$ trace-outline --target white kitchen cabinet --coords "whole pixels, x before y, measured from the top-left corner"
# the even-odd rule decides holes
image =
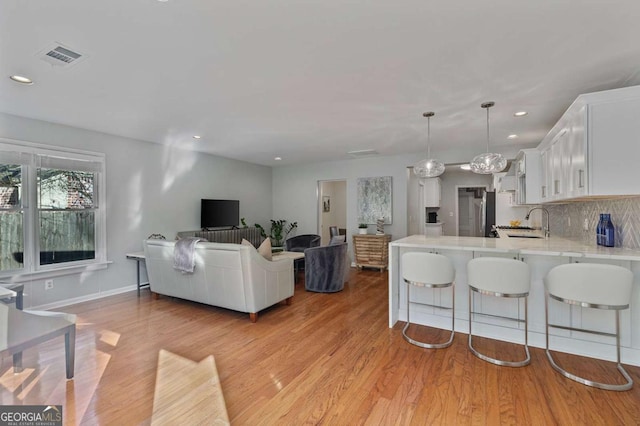
[[[421,184],[423,187],[423,191],[424,207],[440,207],[441,199],[441,182],[440,178],[429,178],[421,180]]]
[[[550,163],[551,167],[550,172],[550,200],[557,200],[565,197],[566,175],[567,167],[569,163],[568,152],[568,146],[567,142],[568,138],[568,130],[565,126],[556,136],[552,142]]]
[[[550,200],[550,194],[549,190],[550,186],[550,176],[551,148],[547,147],[541,151],[541,160],[540,165],[541,171],[540,194],[540,202],[546,202]]]
[[[515,166],[515,177],[516,181],[515,194],[515,204],[519,205],[538,204],[541,202],[541,192],[540,188],[541,182],[541,153],[536,149],[526,149],[521,151],[516,155]]]
[[[437,222],[435,223],[425,223],[425,236],[430,237],[438,237],[443,235],[443,227],[444,223],[442,222]]]
[[[593,196],[640,195],[640,187],[636,184],[640,177],[640,169],[635,164],[640,155],[640,144],[636,142],[640,129],[640,86],[580,95],[542,141],[538,148],[541,152],[541,202],[558,201]]]
[[[567,197],[572,198],[581,197],[587,195],[587,178],[586,174],[587,170],[586,166],[587,142],[585,130],[585,124],[587,123],[586,110],[586,105],[570,112],[567,125],[569,130],[566,142],[567,146],[566,152],[569,160],[566,179],[567,180],[566,191]]]

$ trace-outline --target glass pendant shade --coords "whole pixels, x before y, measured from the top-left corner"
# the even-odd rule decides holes
[[[489,142],[490,138],[489,133],[489,109],[496,104],[493,102],[487,102],[480,105],[487,110],[487,152],[476,156],[470,163],[470,169],[473,173],[482,174],[491,174],[499,172],[505,169],[507,164],[507,161],[504,156],[498,153],[489,153]]]
[[[439,176],[445,172],[445,164],[438,160],[430,158],[430,118],[436,114],[433,112],[427,112],[422,115],[427,118],[428,122],[427,143],[427,158],[419,161],[412,167],[415,175],[421,178],[430,178]]]
[[[439,176],[444,173],[445,169],[445,165],[440,161],[436,159],[423,159],[416,163],[413,167],[414,172],[418,177],[423,178],[428,178],[435,177]]]
[[[470,164],[471,171],[478,174],[489,174],[496,173],[501,171],[505,168],[507,164],[507,160],[500,154],[487,152],[474,157]]]

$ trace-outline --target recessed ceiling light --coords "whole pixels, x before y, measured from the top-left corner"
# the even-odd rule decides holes
[[[509,136],[508,134],[508,139],[514,139],[518,138],[518,135],[516,134],[510,134]]]
[[[466,163],[468,164],[464,164],[460,165],[460,169],[469,171],[470,169],[471,171],[471,167],[470,164]]]
[[[198,140],[201,139],[201,136],[197,135],[194,135],[193,138],[194,139]]]
[[[514,114],[515,117],[520,117],[525,116],[529,113],[525,111],[519,111],[515,113]]]
[[[18,83],[29,85],[33,84],[33,82],[30,78],[18,75],[11,75],[9,78],[14,81]]]
[[[276,161],[280,161],[283,159],[280,157],[275,157],[274,160]]]

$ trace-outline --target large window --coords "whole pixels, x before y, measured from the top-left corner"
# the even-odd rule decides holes
[[[101,189],[104,185],[104,157],[100,154],[66,150],[29,144],[6,143],[0,139],[0,274],[44,272],[65,267],[104,262],[106,258],[103,199]]]
[[[20,269],[23,267],[22,258],[22,254],[24,251],[24,213],[22,207],[21,197],[22,191],[22,166],[18,164],[0,164],[0,271]]]

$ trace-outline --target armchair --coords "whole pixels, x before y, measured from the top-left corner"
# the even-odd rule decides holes
[[[345,242],[326,246],[309,248],[304,251],[305,255],[305,288],[308,291],[321,292],[337,292],[343,290],[345,281],[347,277],[347,245]]]
[[[306,248],[317,247],[320,245],[321,237],[315,234],[305,234],[296,236],[290,238],[285,241],[285,251],[304,252]]]
[[[304,252],[306,248],[316,247],[320,246],[321,240],[321,236],[314,234],[305,234],[296,236],[290,238],[285,241],[285,250],[295,252]],[[297,278],[297,271],[305,268],[305,258],[301,259],[294,260],[295,272]]]

